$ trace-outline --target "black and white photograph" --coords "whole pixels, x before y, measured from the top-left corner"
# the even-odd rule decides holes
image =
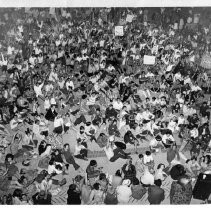
[[[37,3],[30,1],[25,4],[18,1],[1,1],[0,10],[0,205],[129,205],[163,205],[199,205],[211,203],[211,123],[210,119],[211,105],[211,6],[202,1],[195,5],[195,0],[182,3],[182,1],[153,1],[114,1],[91,3],[93,1],[69,1]]]

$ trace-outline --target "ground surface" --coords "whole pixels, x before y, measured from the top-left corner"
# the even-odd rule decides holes
[[[104,151],[94,142],[88,142],[88,148],[91,148],[91,150],[88,154],[88,161],[81,160],[76,158],[76,162],[81,166],[81,168],[85,171],[91,159],[95,159],[97,162],[99,167],[102,166],[103,168],[103,172],[107,173],[112,175],[125,164],[126,161],[122,159],[118,159],[116,162],[112,163],[108,160],[106,156]],[[66,204],[67,190],[74,177],[78,174],[70,164],[68,175],[60,175],[59,179],[63,178],[67,178],[67,184],[63,186],[60,190],[61,190],[57,195],[53,196],[52,203],[55,205],[62,205]],[[74,146],[76,143],[76,132],[72,130],[68,133],[63,135],[63,144],[68,143],[71,145],[71,151],[74,152]],[[169,194],[172,181],[170,177],[167,178],[163,183],[162,187],[165,191],[165,200],[161,204],[169,204]],[[167,165],[166,156],[166,152],[160,152],[153,154],[155,162],[155,169],[159,163],[163,163],[163,164]],[[140,201],[136,201],[138,200],[133,201],[131,200],[129,204],[149,204],[147,200],[147,192]],[[133,163],[135,163],[139,155],[134,154],[134,148],[128,144],[126,152],[132,152]],[[142,142],[138,149],[138,153],[144,153],[148,148],[148,142]],[[30,169],[35,169],[36,167],[39,171],[43,170],[38,167],[39,159],[35,159],[31,162]],[[199,204],[203,202],[199,200],[192,199],[191,204]],[[181,144],[180,140],[176,133],[174,136],[176,140],[177,145]],[[190,153],[186,152],[185,154],[188,158],[189,154]],[[24,168],[22,165],[18,164],[20,168]],[[53,186],[56,190],[59,186]]]

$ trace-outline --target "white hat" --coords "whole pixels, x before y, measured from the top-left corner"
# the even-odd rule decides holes
[[[123,181],[122,185],[126,185],[129,186],[131,183],[132,182],[128,179],[127,179]]]

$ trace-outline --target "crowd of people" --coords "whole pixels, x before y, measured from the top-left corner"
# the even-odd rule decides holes
[[[210,113],[210,89],[209,64],[211,60],[210,45],[211,32],[209,11],[202,9],[196,13],[193,8],[55,8],[0,8],[0,68],[0,179],[1,205],[33,205],[52,204],[52,197],[57,195],[64,186],[69,186],[66,204],[124,204],[141,200],[146,193],[149,204],[161,204],[167,197],[162,185],[169,176],[173,180],[170,189],[170,204],[190,204],[193,197],[207,202],[210,194],[211,155]],[[115,174],[111,174],[102,167],[98,166],[98,162],[90,156],[93,144],[103,153],[103,157],[113,164],[119,159],[125,159],[125,164],[118,169]],[[145,55],[156,57],[153,65],[145,64]],[[163,162],[157,163],[154,157],[165,153],[167,158]],[[116,36],[114,26],[123,26],[124,34]],[[69,182],[68,175],[74,169],[78,175]],[[79,163],[81,160],[88,164],[84,169]],[[71,140],[64,142],[64,136],[71,136]],[[145,146],[143,153],[138,152]]]

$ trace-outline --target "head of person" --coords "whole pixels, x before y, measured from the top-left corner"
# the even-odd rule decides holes
[[[151,152],[150,151],[146,151],[145,154],[146,156],[150,156],[151,154]]]
[[[63,147],[64,149],[65,150],[69,150],[70,146],[67,142],[66,145],[65,143]]]
[[[139,156],[138,156],[141,161],[143,158],[143,154],[139,154]]]
[[[157,169],[161,169],[161,170],[165,169],[165,165],[161,163],[161,165],[160,163],[157,167]]]
[[[100,190],[100,184],[98,183],[96,183],[93,185],[93,189],[98,190]]]
[[[80,133],[84,133],[85,129],[84,126],[80,126]]]
[[[122,175],[121,170],[118,169],[115,174],[115,176],[121,177]]]
[[[134,185],[139,185],[140,183],[138,179],[139,178],[134,177],[136,178],[133,178],[132,183]]]
[[[162,185],[162,181],[159,179],[155,180],[154,179],[154,184],[159,187]]]
[[[97,167],[97,163],[96,160],[91,160],[90,162],[90,166],[93,167]]]

